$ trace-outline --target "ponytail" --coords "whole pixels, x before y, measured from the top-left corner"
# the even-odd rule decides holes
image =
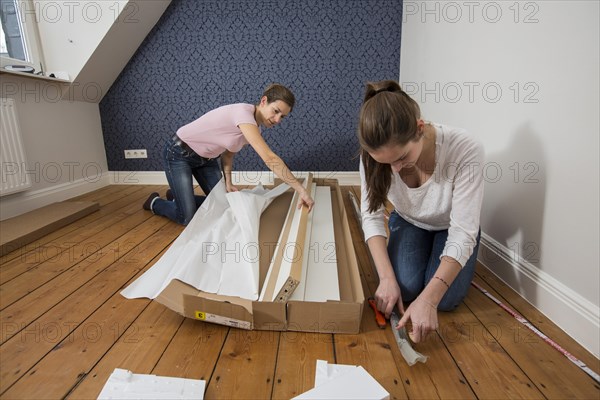
[[[367,102],[371,98],[377,94],[383,92],[400,93],[404,93],[400,86],[396,81],[390,80],[383,80],[385,81],[373,82],[368,82],[366,87],[365,94],[363,102]]]
[[[361,146],[361,158],[365,172],[369,209],[371,213],[384,205],[392,181],[392,171],[390,165],[378,163],[370,156],[369,152],[376,150],[385,145],[392,144],[404,145],[413,140],[417,139],[417,121],[420,117],[420,110],[418,105],[409,95],[405,93],[397,82],[390,80],[375,82],[369,82],[366,86],[364,101],[360,111],[358,133],[359,142]]]

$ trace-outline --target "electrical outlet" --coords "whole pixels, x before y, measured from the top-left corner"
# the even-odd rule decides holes
[[[127,149],[129,150],[124,150],[125,156],[126,159],[141,158],[147,158],[147,150],[145,149]]]

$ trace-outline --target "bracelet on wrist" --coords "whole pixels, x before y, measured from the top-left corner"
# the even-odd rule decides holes
[[[438,276],[434,276],[433,278],[438,279],[440,281],[449,289],[450,286],[447,281],[442,278]]]

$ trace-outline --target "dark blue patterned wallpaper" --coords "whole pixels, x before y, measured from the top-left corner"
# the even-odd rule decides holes
[[[178,128],[220,105],[239,102],[256,103],[265,87],[272,82],[279,82],[291,88],[298,100],[293,111],[278,127],[262,130],[265,140],[293,171],[356,171],[358,167],[356,130],[358,113],[367,80],[398,79],[399,71],[402,1],[394,0],[200,0],[174,0],[101,102],[100,109],[109,171],[163,171],[162,150],[165,142]],[[235,170],[267,170],[265,166],[253,150],[247,146],[235,158]],[[123,149],[148,149],[148,159],[125,160]]]

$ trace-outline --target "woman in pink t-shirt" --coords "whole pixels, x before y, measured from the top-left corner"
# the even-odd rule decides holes
[[[184,225],[189,223],[206,197],[194,194],[192,177],[196,179],[206,196],[224,175],[227,191],[230,192],[239,190],[232,184],[232,169],[234,155],[247,143],[255,150],[271,171],[298,192],[300,197],[299,206],[306,205],[311,211],[314,201],[310,195],[294,176],[280,157],[272,151],[263,138],[261,132],[261,127],[272,128],[293,110],[296,98],[289,89],[279,84],[273,84],[266,88],[258,104],[237,103],[223,106],[210,111],[194,121],[182,127],[169,140],[164,151],[165,172],[170,186],[165,201],[155,192],[150,195],[143,205],[145,209]],[[218,162],[218,158],[222,159],[220,168]]]

